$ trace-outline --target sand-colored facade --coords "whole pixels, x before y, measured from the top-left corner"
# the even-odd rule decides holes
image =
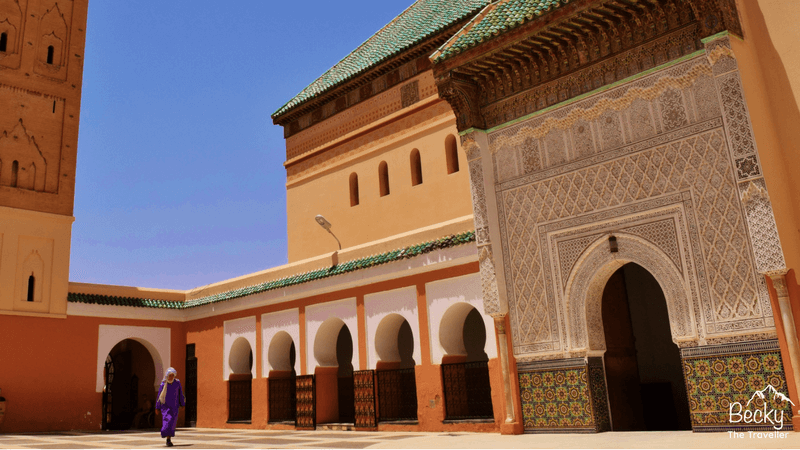
[[[0,32],[4,47],[0,52],[0,102],[3,112],[0,118],[0,209],[0,311],[61,316],[65,315],[73,203],[87,8],[86,2],[71,2],[61,6],[47,1],[31,0],[18,2],[6,2],[0,5]]]

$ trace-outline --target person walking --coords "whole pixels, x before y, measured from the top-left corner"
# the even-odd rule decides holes
[[[161,438],[166,438],[166,447],[173,447],[171,439],[175,434],[179,408],[185,406],[185,398],[180,381],[176,378],[177,372],[174,368],[170,367],[165,374],[159,389],[158,399],[156,403],[156,409],[160,411],[162,416]]]

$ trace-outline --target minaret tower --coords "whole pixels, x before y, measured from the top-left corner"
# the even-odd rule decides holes
[[[63,316],[66,312],[77,149],[88,0],[0,0],[0,314],[13,314]]]

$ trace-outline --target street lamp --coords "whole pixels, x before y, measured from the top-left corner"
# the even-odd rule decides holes
[[[340,250],[342,249],[341,244],[337,237],[332,233],[331,228],[331,223],[326,220],[322,215],[317,215],[315,218],[316,222],[335,238],[338,244]]]

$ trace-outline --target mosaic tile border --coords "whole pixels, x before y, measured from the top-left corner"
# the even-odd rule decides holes
[[[750,431],[775,431],[772,424],[747,424],[730,422],[730,404],[737,401],[746,406],[756,391],[765,389],[769,383],[779,392],[785,393],[787,386],[783,364],[777,339],[715,346],[682,349],[682,361],[693,431],[699,432]],[[784,412],[782,431],[791,431],[793,427],[791,422],[792,412],[784,403],[778,403],[774,396],[767,403],[767,407]]]

